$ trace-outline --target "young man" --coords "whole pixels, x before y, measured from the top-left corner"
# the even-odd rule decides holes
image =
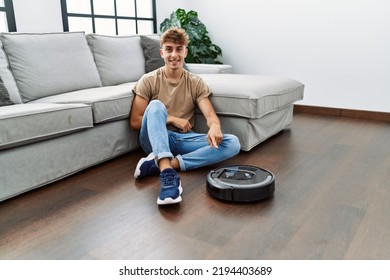
[[[130,124],[132,128],[140,131],[140,144],[143,150],[149,155],[138,162],[134,175],[135,179],[151,175],[160,175],[160,194],[157,200],[158,205],[177,203],[181,201],[182,188],[180,178],[176,170],[184,171],[220,162],[236,155],[240,150],[240,144],[237,136],[222,133],[219,120],[209,99],[210,91],[208,87],[201,78],[187,71],[183,67],[185,58],[187,54],[188,36],[183,29],[173,28],[162,34],[160,41],[161,46],[160,53],[165,62],[165,66],[146,74],[138,81],[133,90],[135,95],[132,106],[130,118]],[[199,134],[192,131],[194,124],[194,116],[196,105],[206,118],[209,130],[207,134]]]

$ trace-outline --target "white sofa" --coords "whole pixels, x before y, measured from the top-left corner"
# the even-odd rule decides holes
[[[158,35],[147,36],[154,45],[141,43],[141,36],[108,36],[78,32],[37,34],[31,33],[0,33],[0,77],[11,100],[15,104],[0,107],[0,201],[48,184],[79,171],[120,155],[139,148],[137,132],[130,129],[128,119],[133,96],[132,89],[135,83],[155,61]],[[200,75],[209,85],[213,93],[212,101],[221,120],[224,132],[238,135],[243,150],[248,151],[269,137],[288,127],[292,121],[293,102],[303,99],[303,83],[289,79],[266,76],[232,74],[232,67],[228,65],[208,65],[186,64],[188,70]],[[201,115],[196,115],[196,130],[206,131],[206,125]]]

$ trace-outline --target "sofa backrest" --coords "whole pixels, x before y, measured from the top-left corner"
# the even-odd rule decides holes
[[[15,78],[22,102],[26,102],[52,95],[93,87],[100,87],[101,83],[99,75],[91,52],[88,45],[84,32],[62,32],[60,33],[2,33],[0,36],[6,55],[7,54],[9,65]]]
[[[23,103],[49,96],[93,87],[110,86],[130,82],[136,82],[146,71],[150,71],[157,67],[153,61],[160,58],[158,49],[159,45],[159,35],[154,33],[146,36],[153,40],[149,40],[148,44],[142,43],[139,35],[121,36],[113,36],[93,34],[86,35],[82,32],[60,32],[56,33],[0,33],[0,76],[3,80],[11,99],[15,103]]]
[[[136,82],[145,72],[145,60],[142,48],[141,49],[140,38],[138,35],[126,36],[113,36],[93,34],[87,34],[86,36],[91,50],[93,54],[95,61],[103,86],[110,86],[128,82]]]

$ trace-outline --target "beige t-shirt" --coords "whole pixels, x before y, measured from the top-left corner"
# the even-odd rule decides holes
[[[162,68],[160,68],[145,75],[144,74],[134,87],[133,92],[148,101],[159,99],[165,106],[169,115],[186,119],[190,122],[193,127],[194,124],[194,115],[197,104],[203,99],[209,96],[211,93],[208,87],[200,77],[185,70],[178,84],[175,84],[168,82]]]

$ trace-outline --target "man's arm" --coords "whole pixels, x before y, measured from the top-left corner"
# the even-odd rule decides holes
[[[148,104],[147,100],[137,95],[135,95],[133,101],[130,114],[130,124],[131,128],[136,130],[140,130],[142,123],[142,119],[145,111]]]
[[[148,104],[148,101],[137,95],[136,94],[133,100],[132,106],[130,114],[130,124],[131,128],[136,130],[140,130],[142,123],[142,119],[145,111]],[[170,124],[178,128],[183,132],[188,132],[192,127],[188,120],[175,117],[168,115],[167,124]]]
[[[174,126],[180,130],[180,131],[185,133],[186,132],[190,131],[192,128],[192,126],[188,120],[181,118],[176,117],[169,115],[168,114],[167,123]]]
[[[223,136],[221,128],[219,119],[209,98],[208,97],[203,99],[198,103],[199,110],[200,109],[207,121],[207,125],[209,129],[209,130],[207,134],[207,138],[210,145],[212,147],[218,148],[218,145],[221,143]]]

